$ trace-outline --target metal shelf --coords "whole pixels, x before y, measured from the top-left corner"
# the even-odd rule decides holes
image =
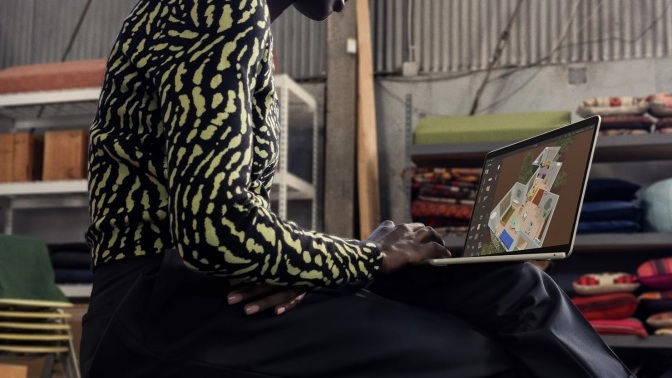
[[[660,160],[672,160],[672,134],[649,134],[645,135],[609,136],[599,136],[593,162],[614,162]],[[480,167],[487,152],[509,145],[512,141],[495,142],[421,145],[411,145],[411,158],[416,164],[424,166],[433,165],[444,165],[451,166],[456,164]]]
[[[0,118],[10,120],[12,131],[52,128],[76,128],[90,125],[100,93],[100,88],[83,88],[77,89],[10,94],[0,95]],[[312,113],[313,139],[312,173],[314,181],[317,176],[317,103],[313,96],[287,75],[283,74],[274,77],[280,110],[280,164],[275,176],[271,200],[278,202],[278,215],[282,218],[287,218],[287,202],[291,200],[312,200],[311,213],[312,228],[316,227],[316,192],[313,184],[289,172],[287,163],[289,146],[290,116],[295,113],[305,112]],[[86,198],[87,188],[86,180],[35,182],[0,184],[0,202],[5,208],[5,233],[11,233],[13,217],[11,213],[14,209],[72,207],[84,207],[88,206]]]
[[[90,298],[92,290],[92,284],[57,284],[57,286],[63,293],[67,297],[71,299],[82,298]]]
[[[13,209],[26,208],[70,207],[89,206],[86,199],[87,191],[87,180],[64,180],[62,181],[46,181],[7,183],[0,184],[0,198],[10,198],[13,202]],[[314,198],[315,194],[313,186],[306,181],[290,173],[285,174],[276,174],[274,184],[273,199],[277,200],[277,188],[281,185],[287,185],[288,189],[287,198],[291,200],[310,199]],[[76,201],[80,198],[84,201]]]
[[[661,349],[668,350],[672,349],[672,337],[666,336],[659,336],[651,335],[646,338],[641,338],[637,336],[627,335],[602,335],[602,337],[611,348],[620,349]]]

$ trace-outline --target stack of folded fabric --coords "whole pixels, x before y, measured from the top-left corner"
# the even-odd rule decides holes
[[[638,296],[642,306],[643,315],[647,317],[646,322],[654,331],[656,335],[672,336],[672,258],[661,258],[647,261],[638,267],[637,272],[639,282],[649,290]]]
[[[672,206],[669,205],[672,203],[672,178],[668,178],[650,184],[641,194],[641,204],[643,211],[643,226],[646,231],[655,232],[672,232]]]
[[[49,246],[51,262],[54,270],[56,284],[89,284],[93,282],[93,275],[91,267],[91,257],[90,252],[86,244],[80,243],[52,245]]]
[[[639,287],[636,276],[625,273],[598,273],[584,275],[573,281],[573,288],[578,295],[571,299],[598,333],[605,335],[635,335],[643,338],[649,336],[642,322],[638,319],[633,317],[637,309],[639,302],[638,298],[632,293]]]
[[[658,133],[668,134],[672,134],[672,116],[669,117],[663,118],[662,118],[657,121],[655,125],[655,132]]]
[[[632,97],[593,97],[582,102],[577,111],[580,116],[585,117],[596,115],[602,116],[602,123],[600,129],[600,134],[609,136],[616,135],[634,135],[647,134],[651,132],[655,121],[645,114],[649,109],[649,103],[648,98]]]
[[[657,93],[647,97],[647,101],[649,102],[649,112],[658,119],[654,127],[654,131],[658,133],[672,133],[672,93]]]
[[[641,230],[641,219],[642,211],[640,205],[634,202],[637,191],[641,188],[637,184],[624,180],[612,178],[603,178],[599,179],[590,179],[587,185],[583,203],[577,233],[613,233],[636,232]]]
[[[411,211],[411,215],[414,221],[423,223],[434,228],[440,233],[446,235],[466,233],[473,209],[482,170],[471,168],[417,168],[413,174]]]

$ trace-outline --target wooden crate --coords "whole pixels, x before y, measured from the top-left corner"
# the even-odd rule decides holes
[[[28,375],[28,366],[18,365],[0,364],[0,377],[7,378],[26,378]]]
[[[42,179],[46,181],[49,180],[73,180],[86,178],[87,158],[88,134],[87,130],[60,130],[58,131],[49,131],[45,132],[44,143],[44,158]]]
[[[41,136],[30,133],[16,133],[14,134],[0,134],[0,182],[21,182],[26,181],[39,180],[41,174],[43,146],[43,140]]]

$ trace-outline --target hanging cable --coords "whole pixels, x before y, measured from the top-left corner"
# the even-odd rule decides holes
[[[66,61],[67,58],[71,51],[77,36],[92,2],[92,0],[87,0],[83,9],[79,16],[78,21],[68,43],[64,52],[61,57],[60,61],[62,62]],[[41,117],[46,106],[42,105],[39,110],[37,114],[37,118]]]
[[[519,13],[522,4],[524,0],[518,0],[514,10],[509,19],[505,28],[501,34],[492,56],[488,64],[485,76],[476,94],[469,114],[474,115],[478,107],[479,100],[485,88],[492,70],[501,57],[502,52],[508,43],[510,35],[510,30]]]
[[[78,21],[69,41],[67,46],[60,60],[65,62],[74,44],[74,42],[77,36],[92,2],[92,0],[87,0],[86,4],[79,17]]]

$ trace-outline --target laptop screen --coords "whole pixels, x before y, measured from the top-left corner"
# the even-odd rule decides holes
[[[486,159],[463,253],[465,257],[513,253],[568,252],[575,233],[579,209],[592,156],[599,118],[594,117],[488,153]]]

